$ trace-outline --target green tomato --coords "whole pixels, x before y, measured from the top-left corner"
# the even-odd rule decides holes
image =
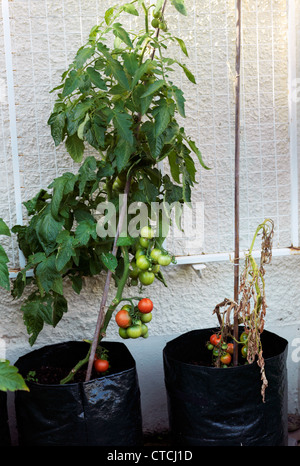
[[[148,226],[144,226],[141,230],[140,232],[140,236],[144,238],[152,239],[154,236],[154,232],[152,228]]]
[[[147,270],[150,266],[151,265],[150,262],[145,255],[142,255],[138,257],[136,261],[136,264],[139,269],[143,271]]]
[[[151,259],[155,262],[158,262],[159,257],[163,254],[162,253],[160,249],[158,248],[153,248],[150,253],[150,255]]]
[[[240,336],[240,341],[244,343],[247,342],[248,338],[248,334],[245,332],[243,332]]]
[[[148,313],[140,313],[139,316],[142,323],[149,323],[152,319],[152,313],[150,312]]]
[[[129,338],[135,338],[133,339],[140,337],[142,334],[142,329],[141,325],[135,324],[127,328],[127,334]]]
[[[139,279],[142,284],[146,286],[152,284],[155,278],[155,276],[153,272],[145,271],[143,271],[139,273]]]
[[[128,310],[126,311],[131,311],[131,305],[127,304],[125,305],[123,305],[121,309]]]
[[[149,238],[141,237],[139,238],[139,242],[143,249],[144,248],[148,248],[150,241],[150,239]]]
[[[153,17],[156,18],[160,18],[161,14],[161,12],[159,11],[155,11],[154,9],[153,13]]]
[[[132,286],[137,286],[138,284],[138,279],[134,278],[135,279],[131,279],[130,284]]]
[[[119,327],[119,333],[120,337],[124,339],[128,339],[129,337],[127,333],[127,329]]]
[[[246,358],[247,356],[247,354],[248,350],[246,345],[244,345],[241,349],[241,353],[243,358]]]
[[[146,324],[142,323],[141,327],[142,329],[142,336],[143,336],[148,333],[148,328]]]
[[[153,265],[151,268],[151,271],[156,274],[157,273],[158,273],[160,269],[160,265],[156,264],[157,265]]]
[[[161,254],[161,255],[158,259],[158,264],[162,266],[167,266],[171,263],[172,259],[172,257],[168,254]]]
[[[136,250],[135,257],[136,260],[141,256],[146,254],[146,250],[141,248],[139,248]]]
[[[158,28],[160,23],[159,24],[159,20],[158,18],[154,18],[151,22],[152,27],[157,28]]]
[[[131,279],[132,278],[134,279],[138,278],[139,271],[140,271],[138,267],[137,266],[135,261],[132,261],[131,263],[131,267],[129,275]]]

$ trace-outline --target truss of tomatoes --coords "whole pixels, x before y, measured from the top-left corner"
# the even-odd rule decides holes
[[[148,336],[148,323],[152,320],[152,316],[153,304],[152,300],[148,298],[143,298],[138,302],[137,306],[125,305],[117,313],[115,317],[115,321],[119,327],[119,335],[124,339],[131,338],[135,339],[140,337],[147,338]]]
[[[158,279],[160,272],[161,274],[160,266],[164,267],[169,265],[173,261],[173,257],[167,252],[155,246],[154,232],[152,228],[148,226],[144,226],[141,230],[140,235],[135,245],[134,256],[131,262],[130,272],[129,276],[131,280],[130,284],[135,287],[140,282],[141,285],[148,286],[152,284],[157,276]]]
[[[214,333],[216,334],[211,335],[209,340],[206,345],[208,349],[212,351],[212,355],[214,360],[219,358],[223,368],[230,366],[232,361],[233,349],[234,346],[232,342],[228,343],[222,340],[221,334]],[[247,344],[248,336],[247,332],[243,332],[240,336],[239,340],[239,344],[241,344],[241,354],[243,358],[247,357],[248,348]]]

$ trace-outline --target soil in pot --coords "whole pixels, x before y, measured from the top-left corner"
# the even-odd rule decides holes
[[[142,444],[142,425],[139,384],[136,371],[135,362],[127,348],[123,343],[113,342],[106,342],[102,344],[108,350],[111,369],[109,373],[98,376],[88,382],[84,382],[85,374],[84,370],[76,377],[76,381],[62,385],[59,382],[79,360],[86,356],[88,344],[81,342],[67,342],[59,344],[47,346],[21,357],[16,364],[21,374],[26,377],[28,373],[33,374],[33,379],[28,384],[30,391],[26,393],[17,393],[15,398],[16,416],[20,445],[73,446],[138,445]]]

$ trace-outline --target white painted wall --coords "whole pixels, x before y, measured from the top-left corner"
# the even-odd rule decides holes
[[[268,215],[274,219],[276,228],[275,247],[290,247],[291,232],[290,171],[288,118],[287,29],[286,0],[243,1],[243,57],[241,177],[241,247],[248,247],[256,226]],[[233,196],[234,122],[232,74],[234,69],[234,0],[186,0],[189,18],[169,15],[170,25],[186,42],[191,57],[184,60],[197,77],[197,87],[190,85],[181,74],[176,76],[185,91],[188,118],[184,124],[199,145],[206,161],[212,168],[210,172],[199,171],[194,199],[203,202],[205,211],[204,243],[197,252],[215,253],[232,250],[233,241]],[[89,30],[111,4],[108,0],[13,0],[9,2],[18,151],[20,167],[22,200],[26,200],[64,171],[77,169],[63,149],[55,149],[46,123],[53,103],[49,90],[59,83],[60,74],[67,67]],[[157,283],[146,291],[154,301],[155,309],[148,340],[125,341],[136,359],[141,389],[145,431],[164,430],[168,424],[162,365],[162,349],[168,340],[185,331],[214,326],[216,321],[212,314],[214,307],[226,297],[233,297],[233,266],[230,261],[208,263],[200,278],[190,265],[171,266],[166,273],[168,289]],[[300,290],[300,255],[275,258],[267,269],[267,311],[266,327],[289,340],[288,368],[289,388],[289,412],[300,411],[299,391],[300,377],[296,351],[300,336],[299,294]],[[69,312],[55,330],[45,326],[33,349],[51,343],[92,337],[104,282],[102,278],[87,280],[80,298],[66,285],[66,293],[69,298]],[[3,31],[0,27],[0,80],[1,86],[0,117],[0,215],[12,225],[16,222],[12,168],[12,144],[8,116],[9,112],[6,81]],[[9,294],[0,291],[0,333],[3,353],[13,362],[30,350],[20,311],[20,302],[13,302]],[[12,267],[18,266],[17,247],[7,241]],[[177,241],[168,243],[175,254],[187,253]],[[113,320],[108,329],[107,339],[117,339],[116,326]]]

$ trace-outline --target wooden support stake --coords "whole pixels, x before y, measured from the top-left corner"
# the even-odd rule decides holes
[[[236,303],[238,303],[239,289],[239,186],[240,164],[240,67],[241,45],[241,0],[237,0],[236,7],[236,70],[235,93],[235,244],[234,267],[234,299]],[[238,316],[236,314],[234,320],[234,338],[238,340]],[[238,345],[234,344],[233,364],[236,366],[238,362]]]

